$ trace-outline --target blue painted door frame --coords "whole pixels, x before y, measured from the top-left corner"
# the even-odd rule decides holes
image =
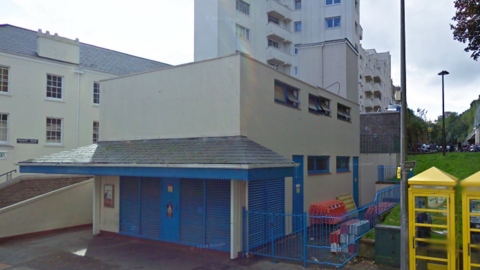
[[[357,157],[353,157],[353,198],[355,203],[358,208],[359,206],[359,158]]]
[[[293,161],[301,165],[295,168],[294,173],[292,184],[292,213],[301,214],[304,212],[304,156],[293,156]]]
[[[162,227],[161,235],[161,239],[167,241],[179,241],[180,222],[180,202],[179,198],[180,192],[180,180],[178,179],[166,178],[168,179],[162,179],[161,206],[161,229]]]

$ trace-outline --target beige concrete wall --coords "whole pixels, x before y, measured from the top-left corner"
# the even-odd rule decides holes
[[[119,220],[120,198],[120,181],[118,176],[101,176],[101,190],[100,195],[101,193],[100,206],[100,230],[105,231],[116,233],[119,233]],[[114,185],[114,208],[104,207],[104,195],[103,197],[105,186],[105,184]]]
[[[377,191],[375,182],[377,181],[378,171],[378,165],[391,166],[398,166],[400,161],[399,154],[361,154],[359,162],[359,182],[360,180],[359,189],[360,193],[359,197],[360,205],[364,205],[373,202]]]
[[[101,82],[101,93],[104,98],[101,106],[100,131],[100,140],[124,140],[170,138],[206,137],[217,136],[232,136],[240,134],[239,67],[239,57],[225,57],[219,59],[203,61],[146,73],[136,76],[129,76]]]
[[[40,30],[37,36],[37,54],[42,57],[58,60],[65,62],[80,64],[80,44],[78,40],[71,40],[66,38],[60,37],[56,34],[51,36],[48,32],[44,34]]]
[[[352,193],[353,186],[352,157],[359,157],[359,119],[358,104],[352,102],[319,88],[314,87],[294,78],[278,72],[261,63],[242,57],[241,68],[241,134],[258,143],[286,157],[291,159],[293,155],[305,155],[304,179],[305,209],[307,211],[311,203],[332,199],[341,194]],[[300,109],[293,108],[274,102],[274,79],[300,89]],[[308,99],[309,93],[322,96],[331,100],[332,116],[315,115],[308,111]],[[309,176],[307,170],[307,156],[330,156],[330,173],[326,174]],[[351,107],[352,122],[346,122],[337,119],[337,103]],[[350,172],[336,173],[336,156],[350,156]],[[286,178],[286,210],[292,210],[292,178]]]
[[[93,180],[88,180],[83,182],[51,192],[28,200],[23,202],[0,209],[0,238],[64,228],[92,223],[92,206]]]
[[[93,83],[102,79],[115,77],[112,75],[85,70],[83,75],[75,74],[76,65],[72,65],[4,54],[0,53],[0,65],[9,67],[9,94],[0,94],[0,112],[9,114],[8,144],[0,144],[0,151],[7,152],[7,159],[0,159],[0,174],[18,168],[15,163],[29,159],[75,148],[81,146],[92,144],[93,121],[99,121],[99,106],[93,104]],[[63,118],[63,144],[54,146],[46,144],[46,117]],[[46,100],[46,94],[47,74],[63,76],[63,99],[59,101]],[[38,139],[38,144],[17,144],[17,138],[32,139]],[[77,125],[77,92],[78,86],[80,90],[79,97],[79,111],[78,142],[76,141]],[[5,181],[5,178],[0,178],[0,182]],[[105,99],[101,98],[101,103]]]

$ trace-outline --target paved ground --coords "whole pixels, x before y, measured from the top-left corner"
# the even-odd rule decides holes
[[[289,262],[274,262],[270,259],[257,257],[244,260],[230,260],[227,253],[161,243],[145,242],[140,242],[113,237],[99,236],[91,236],[91,229],[77,229],[66,232],[57,233],[29,238],[11,240],[0,243],[0,270],[108,270],[151,270],[242,270],[247,269],[258,270],[262,269],[299,270],[304,268],[300,265]],[[382,268],[370,262],[358,260],[341,269],[368,269],[389,270],[393,268]],[[321,266],[309,265],[307,269],[328,269]]]

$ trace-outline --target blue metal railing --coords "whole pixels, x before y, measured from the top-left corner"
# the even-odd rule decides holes
[[[399,180],[397,177],[397,171],[398,167],[394,166],[389,166],[379,165],[377,168],[377,181],[380,182],[398,182]],[[412,169],[408,171],[408,179],[414,176],[414,170]]]
[[[252,254],[281,259],[293,260],[303,262],[305,267],[309,263],[335,266],[339,268],[343,266],[358,254],[359,240],[379,223],[378,216],[396,206],[400,200],[400,184],[379,190],[373,203],[366,205],[351,213],[341,213],[337,216],[320,216],[304,213],[300,214],[294,213],[272,213],[249,211],[243,208],[243,240],[243,258]],[[294,232],[292,228],[303,228]]]

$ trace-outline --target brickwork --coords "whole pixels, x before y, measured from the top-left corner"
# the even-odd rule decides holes
[[[52,191],[68,186],[90,179],[91,177],[67,177],[63,178],[43,179],[26,179],[12,185],[6,187],[0,190],[0,209],[5,207]]]
[[[360,114],[360,138],[361,136],[360,145],[361,153],[398,153],[400,149],[400,112],[386,112],[382,113],[378,113]]]

